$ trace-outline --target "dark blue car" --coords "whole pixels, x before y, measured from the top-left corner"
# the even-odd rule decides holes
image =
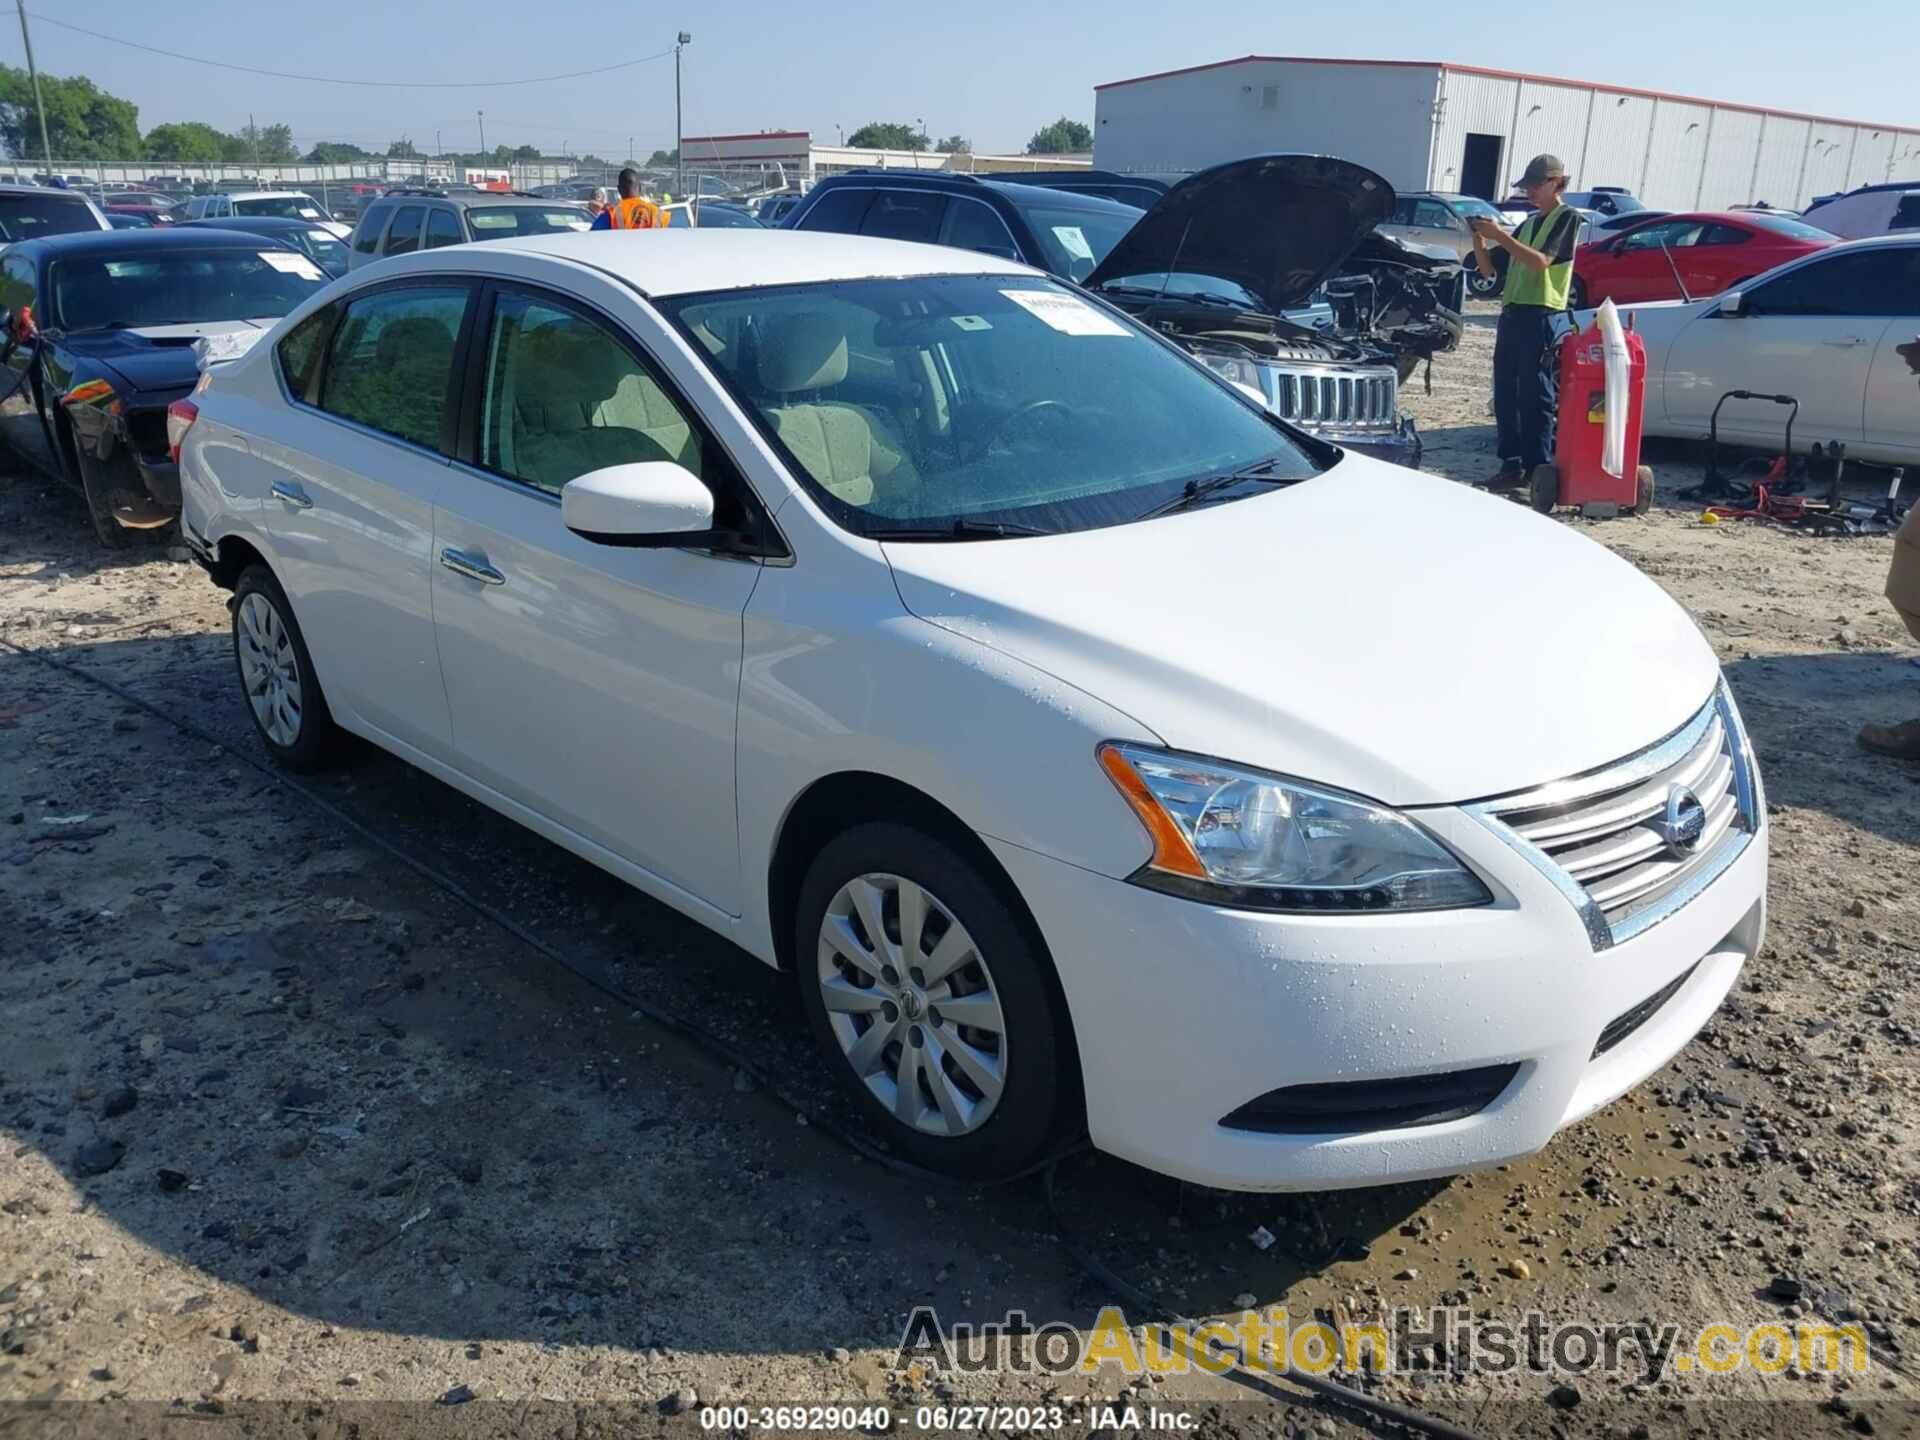
[[[309,257],[266,236],[186,226],[59,235],[13,244],[0,259],[0,433],[19,458],[82,492],[101,543],[122,546],[132,531],[171,524],[180,509],[179,479],[167,436],[167,406],[190,392],[200,375],[197,339],[261,334],[328,281]]]
[[[184,222],[185,227],[215,228],[264,236],[307,254],[330,279],[346,274],[349,267],[350,252],[347,244],[331,231],[306,220],[273,216],[238,216],[216,220],[199,220]]]

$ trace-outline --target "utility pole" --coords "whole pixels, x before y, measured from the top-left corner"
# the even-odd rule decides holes
[[[22,32],[24,48],[34,93],[35,105],[43,147],[43,158],[50,179],[53,171],[52,153],[48,136],[44,104],[32,49],[26,14],[23,0],[16,0]]]
[[[486,159],[486,149],[484,139],[484,109],[476,111],[479,127],[479,145],[482,161]]]
[[[250,111],[249,116],[249,133],[251,144],[254,170],[257,178],[260,168],[259,145],[259,134],[254,115]]]
[[[681,51],[693,38],[689,32],[682,31],[677,34],[675,52],[676,143],[675,153],[676,190],[685,194],[682,124],[681,75]]]

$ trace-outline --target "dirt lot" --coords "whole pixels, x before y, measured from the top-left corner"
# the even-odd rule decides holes
[[[1033,1180],[990,1191],[927,1185],[851,1153],[783,982],[680,918],[397,762],[371,753],[300,794],[268,775],[235,691],[223,598],[177,551],[96,549],[79,500],[34,478],[0,474],[0,641],[0,712],[0,1400],[68,1403],[0,1405],[0,1433],[155,1433],[164,1415],[307,1433],[576,1433],[667,1424],[660,1412],[718,1402],[888,1401],[906,1431],[916,1398],[1112,1399],[1116,1377],[932,1377],[893,1369],[905,1316],[929,1303],[948,1321],[1023,1312],[1084,1327],[1115,1294],[1076,1258],[1089,1252],[1184,1315],[1279,1304],[1296,1320],[1464,1305],[1477,1316],[1704,1326],[1823,1318],[1866,1326],[1874,1360],[1866,1374],[1459,1374],[1444,1347],[1368,1389],[1493,1435],[1920,1432],[1920,1144],[1914,1010],[1920,937],[1920,768],[1863,755],[1851,739],[1860,722],[1920,714],[1917,653],[1880,597],[1889,540],[1819,540],[1743,524],[1704,527],[1690,507],[1582,527],[1651,574],[1695,614],[1719,650],[1756,738],[1774,821],[1771,941],[1718,1018],[1665,1073],[1524,1164],[1451,1182],[1320,1197],[1223,1197],[1086,1155],[1060,1166],[1056,1211]],[[1140,1388],[1213,1434],[1357,1434],[1369,1421],[1278,1379],[1258,1389],[1199,1374]],[[1492,321],[1485,312],[1414,404],[1438,475],[1472,479],[1493,468],[1485,400]],[[779,1093],[636,1011],[636,1002],[685,1019],[734,1047]],[[1668,490],[1698,476],[1697,456],[1657,459]]]

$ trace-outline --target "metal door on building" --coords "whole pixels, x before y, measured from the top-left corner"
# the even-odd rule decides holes
[[[1504,197],[1505,189],[1500,182],[1500,166],[1504,137],[1492,134],[1468,133],[1465,138],[1463,157],[1460,172],[1460,191],[1492,202]]]

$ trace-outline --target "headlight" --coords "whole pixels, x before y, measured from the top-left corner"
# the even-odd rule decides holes
[[[1221,762],[1110,742],[1099,748],[1099,762],[1144,824],[1155,849],[1135,881],[1173,893],[1240,907],[1289,912],[1396,911],[1470,907],[1492,902],[1486,886],[1437,840],[1407,817],[1354,797]]]
[[[1201,351],[1194,351],[1194,358],[1211,370],[1233,383],[1250,387],[1257,392],[1261,390],[1259,370],[1252,361],[1231,355]]]

